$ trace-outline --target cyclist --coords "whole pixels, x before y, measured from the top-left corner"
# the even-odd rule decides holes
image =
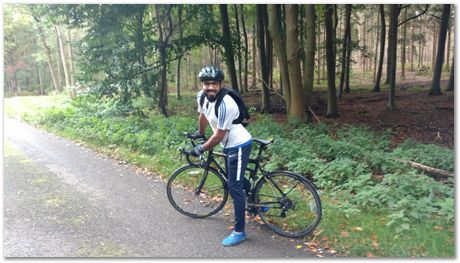
[[[221,89],[224,78],[224,73],[218,66],[206,66],[201,69],[198,75],[199,80],[203,83],[202,89],[197,96],[199,118],[198,116],[199,128],[196,135],[203,135],[209,123],[213,131],[213,135],[204,143],[195,147],[191,150],[191,154],[196,157],[220,143],[224,148],[224,153],[228,156],[226,160],[226,171],[228,178],[228,185],[229,191],[233,199],[235,219],[235,223],[233,231],[229,236],[222,241],[223,246],[231,246],[236,245],[246,240],[245,225],[245,196],[244,189],[249,189],[250,185],[249,181],[244,176],[244,172],[248,163],[252,144],[252,139],[250,134],[242,124],[232,124],[233,120],[237,119],[239,115],[239,109],[237,104],[231,96],[227,94],[223,97],[218,109],[218,116],[216,116],[214,108]],[[204,103],[201,102],[203,94],[204,94]]]

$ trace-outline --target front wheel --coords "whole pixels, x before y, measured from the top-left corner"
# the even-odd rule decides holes
[[[168,181],[167,186],[167,193],[169,201],[176,210],[185,215],[195,218],[204,218],[215,214],[223,208],[228,198],[228,191],[225,180],[223,178],[219,173],[212,169],[205,169],[201,167],[190,165],[177,169],[172,175]]]
[[[321,202],[318,194],[313,184],[305,178],[293,173],[281,171],[279,172],[273,172],[265,176],[257,183],[255,191],[255,202],[258,207],[259,214],[264,223],[272,230],[279,235],[290,237],[300,237],[311,233],[319,223],[321,218],[322,208]]]

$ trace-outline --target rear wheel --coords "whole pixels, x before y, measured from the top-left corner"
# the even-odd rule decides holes
[[[221,175],[212,169],[207,170],[200,167],[190,165],[177,169],[172,175],[168,181],[167,188],[167,193],[169,201],[176,210],[185,215],[196,218],[202,218],[210,216],[220,211],[225,204],[228,198],[228,191],[225,181]]]
[[[296,174],[288,172],[274,172],[267,175],[262,179],[258,183],[255,190],[255,201],[260,217],[267,226],[276,233],[283,236],[292,237],[300,237],[309,234],[320,222],[322,210],[321,202],[318,194],[313,184],[306,179]]]

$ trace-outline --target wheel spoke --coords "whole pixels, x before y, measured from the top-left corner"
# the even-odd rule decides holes
[[[188,216],[195,217],[206,217],[214,214],[223,208],[228,196],[228,192],[222,177],[212,170],[206,171],[199,167],[193,166],[189,166],[177,170],[170,178],[167,185],[168,199],[176,210]]]
[[[259,212],[261,218],[269,228],[281,235],[293,237],[298,237],[307,234],[313,230],[319,222],[321,215],[321,203],[314,187],[307,181],[299,176],[288,173],[280,172],[266,175],[266,180],[261,181],[257,186],[255,191],[256,197],[256,206],[265,207],[269,208],[264,212]]]

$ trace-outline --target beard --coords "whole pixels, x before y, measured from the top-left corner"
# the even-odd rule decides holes
[[[206,98],[207,98],[209,102],[214,102],[217,98],[217,94],[215,95],[210,95],[206,94]]]
[[[214,95],[209,95],[209,94],[205,92],[205,95],[209,102],[215,102],[220,92],[220,89],[218,93],[217,91]]]

